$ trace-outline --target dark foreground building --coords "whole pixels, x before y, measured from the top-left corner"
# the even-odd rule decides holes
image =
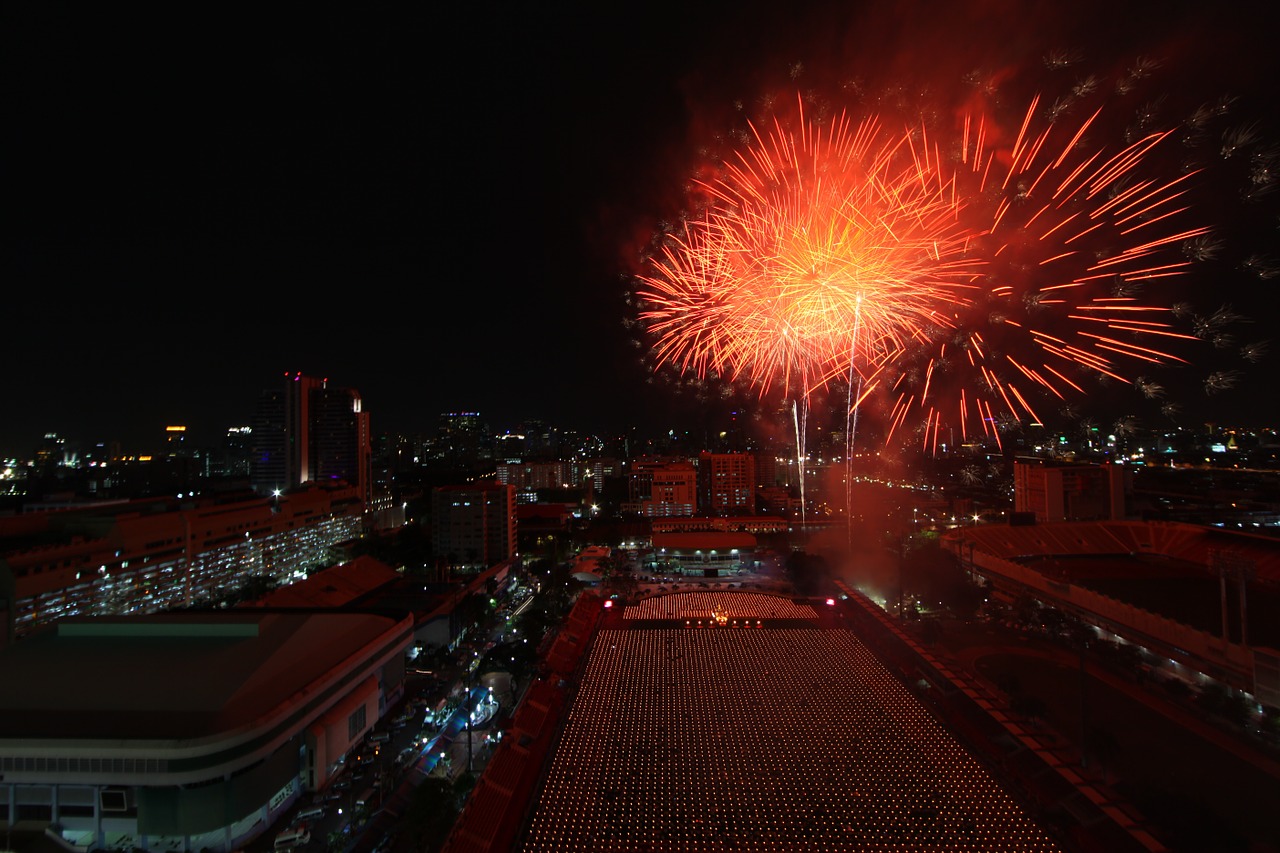
[[[0,782],[0,825],[7,830],[48,833],[69,850],[203,851],[229,853],[258,837],[305,793],[321,789],[403,690],[405,649],[412,643],[413,619],[366,614],[239,610],[61,621],[0,652]]]

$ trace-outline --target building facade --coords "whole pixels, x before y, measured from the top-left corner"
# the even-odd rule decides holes
[[[516,554],[517,533],[515,488],[495,481],[435,488],[432,493],[432,554],[456,568],[468,570],[481,570],[513,558]]]
[[[1093,465],[1057,465],[1014,462],[1015,512],[1034,513],[1037,522],[1125,520],[1127,496],[1132,490],[1130,471],[1123,466],[1113,464]]]
[[[252,425],[252,453],[251,482],[255,491],[265,496],[310,483],[348,483],[368,501],[372,487],[370,422],[359,393],[354,389],[331,386],[328,381],[296,373],[286,375],[280,386],[263,391],[258,400]]]
[[[332,548],[361,534],[364,503],[355,490],[312,487],[275,498],[244,494],[202,498],[131,501],[81,509],[38,513],[0,519],[0,610],[5,614],[10,641],[46,624],[71,616],[141,614],[216,602],[236,590],[249,576],[265,576],[283,585],[319,565],[330,565]]]
[[[678,457],[646,457],[633,462],[628,473],[628,502],[623,506],[624,511],[654,518],[695,515],[698,507],[697,469],[691,460]]]
[[[405,653],[413,639],[413,619],[366,614],[227,612],[65,620],[0,653],[0,680],[30,687],[0,694],[0,826],[56,832],[68,850],[129,849],[221,853],[239,849],[263,832],[305,792],[322,789],[403,690]]]
[[[702,452],[698,461],[698,487],[700,514],[716,516],[734,516],[754,513],[756,488],[755,456],[747,453],[716,453]]]

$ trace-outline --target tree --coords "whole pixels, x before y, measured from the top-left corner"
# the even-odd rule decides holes
[[[427,777],[415,788],[410,802],[404,815],[404,832],[413,842],[413,848],[421,853],[434,853],[442,848],[459,814],[456,795],[453,787],[445,778]]]
[[[831,572],[827,561],[821,555],[812,555],[799,551],[794,551],[788,557],[785,564],[785,570],[798,593],[805,595],[814,595],[824,593],[829,585]]]
[[[635,595],[638,588],[638,583],[633,575],[629,572],[615,572],[605,582],[605,587],[614,594],[624,603],[631,601]]]
[[[458,624],[464,628],[468,628],[478,623],[483,617],[487,608],[487,598],[481,595],[472,593],[466,596],[454,607],[454,613],[458,620]]]
[[[958,616],[967,617],[976,613],[984,597],[982,589],[972,582],[956,555],[940,546],[937,542],[930,542],[909,551],[902,560],[902,584],[906,592],[931,605],[939,604]]]

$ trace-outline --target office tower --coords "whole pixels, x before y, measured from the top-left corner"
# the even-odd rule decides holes
[[[743,453],[712,453],[702,452],[698,458],[699,510],[702,514],[716,516],[751,514],[755,512],[755,455]]]
[[[516,553],[516,510],[515,487],[494,481],[435,488],[432,493],[432,547],[434,555],[447,561],[453,566],[465,569],[484,569],[512,558]]]
[[[436,456],[443,463],[450,466],[466,468],[493,459],[492,439],[488,429],[477,412],[442,413],[439,418],[436,440]]]
[[[161,456],[172,459],[190,457],[190,451],[186,444],[186,426],[180,425],[170,425],[165,427],[165,434],[164,449]]]
[[[282,386],[263,391],[259,399],[252,427],[253,459],[251,480],[254,490],[261,494],[270,494],[310,482],[329,483],[344,482],[356,488],[365,500],[369,500],[371,444],[369,417],[356,390],[330,386],[327,379],[308,378],[299,373],[286,376]]]
[[[561,460],[501,463],[496,466],[497,479],[502,483],[513,486],[520,491],[553,490],[567,489],[575,485],[570,462]]]

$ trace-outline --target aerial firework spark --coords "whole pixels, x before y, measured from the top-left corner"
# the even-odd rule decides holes
[[[1175,129],[1151,130],[1157,107],[1148,103],[1117,146],[1096,143],[1101,106],[1074,123],[1069,118],[1099,86],[1079,82],[1066,97],[1045,108],[1034,98],[1010,132],[981,110],[964,117],[949,136],[920,124],[889,133],[875,117],[855,125],[845,115],[828,122],[775,118],[767,135],[752,126],[746,143],[723,161],[713,177],[697,182],[700,203],[681,233],[671,235],[640,279],[641,319],[653,336],[656,361],[700,377],[719,376],[765,393],[778,384],[794,400],[836,381],[848,381],[850,406],[877,411],[886,441],[912,425],[926,449],[936,450],[939,441],[983,437],[999,442],[1002,425],[1043,420],[1040,410],[1085,393],[1089,379],[1134,386],[1150,399],[1164,391],[1144,374],[1161,365],[1185,363],[1179,349],[1197,338],[1231,341],[1229,334],[1181,331],[1175,321],[1191,316],[1184,306],[1168,304],[1169,282],[1221,247],[1189,201],[1198,171],[1166,168]],[[1212,391],[1228,385],[1216,376]]]
[[[977,272],[966,252],[969,234],[959,222],[960,205],[936,151],[904,134],[887,135],[873,118],[855,126],[844,115],[823,128],[801,118],[794,133],[776,121],[768,135],[753,131],[754,144],[723,165],[717,177],[697,184],[707,199],[699,214],[663,246],[649,273],[641,277],[642,318],[656,337],[657,360],[700,375],[717,375],[758,388],[762,394],[778,383],[786,395],[802,398],[854,367],[872,373],[917,341],[920,328],[946,322]]]
[[[712,373],[757,387],[762,395],[778,382],[791,399],[803,506],[805,443],[811,392],[846,375],[852,389],[874,388],[877,371],[915,343],[921,328],[947,322],[947,306],[964,298],[959,293],[975,275],[965,253],[969,235],[958,222],[960,206],[936,151],[906,135],[886,136],[873,118],[855,126],[845,115],[823,127],[806,121],[801,107],[794,132],[776,120],[768,135],[751,128],[754,144],[724,164],[715,179],[698,183],[707,198],[701,214],[663,248],[639,295],[648,307],[641,317],[657,337],[656,359],[703,376]]]
[[[985,266],[982,282],[952,319],[950,333],[934,335],[936,345],[903,352],[902,371],[888,397],[891,434],[915,411],[923,415],[925,446],[935,448],[944,425],[958,429],[963,440],[976,431],[999,442],[998,425],[1004,417],[1021,422],[1043,420],[1036,398],[1061,401],[1086,391],[1082,384],[1091,376],[1134,385],[1133,371],[1183,360],[1172,345],[1196,338],[1175,328],[1172,309],[1151,296],[1165,280],[1183,274],[1191,264],[1182,247],[1208,238],[1209,228],[1192,222],[1187,195],[1194,171],[1167,178],[1146,168],[1149,156],[1172,138],[1172,131],[1151,132],[1115,149],[1086,143],[1100,108],[1078,125],[1052,120],[1037,128],[1038,102],[1033,100],[1010,144],[991,145],[986,118],[965,119],[959,139],[957,180],[975,236],[973,247]],[[947,373],[962,377],[960,382],[937,382]]]

